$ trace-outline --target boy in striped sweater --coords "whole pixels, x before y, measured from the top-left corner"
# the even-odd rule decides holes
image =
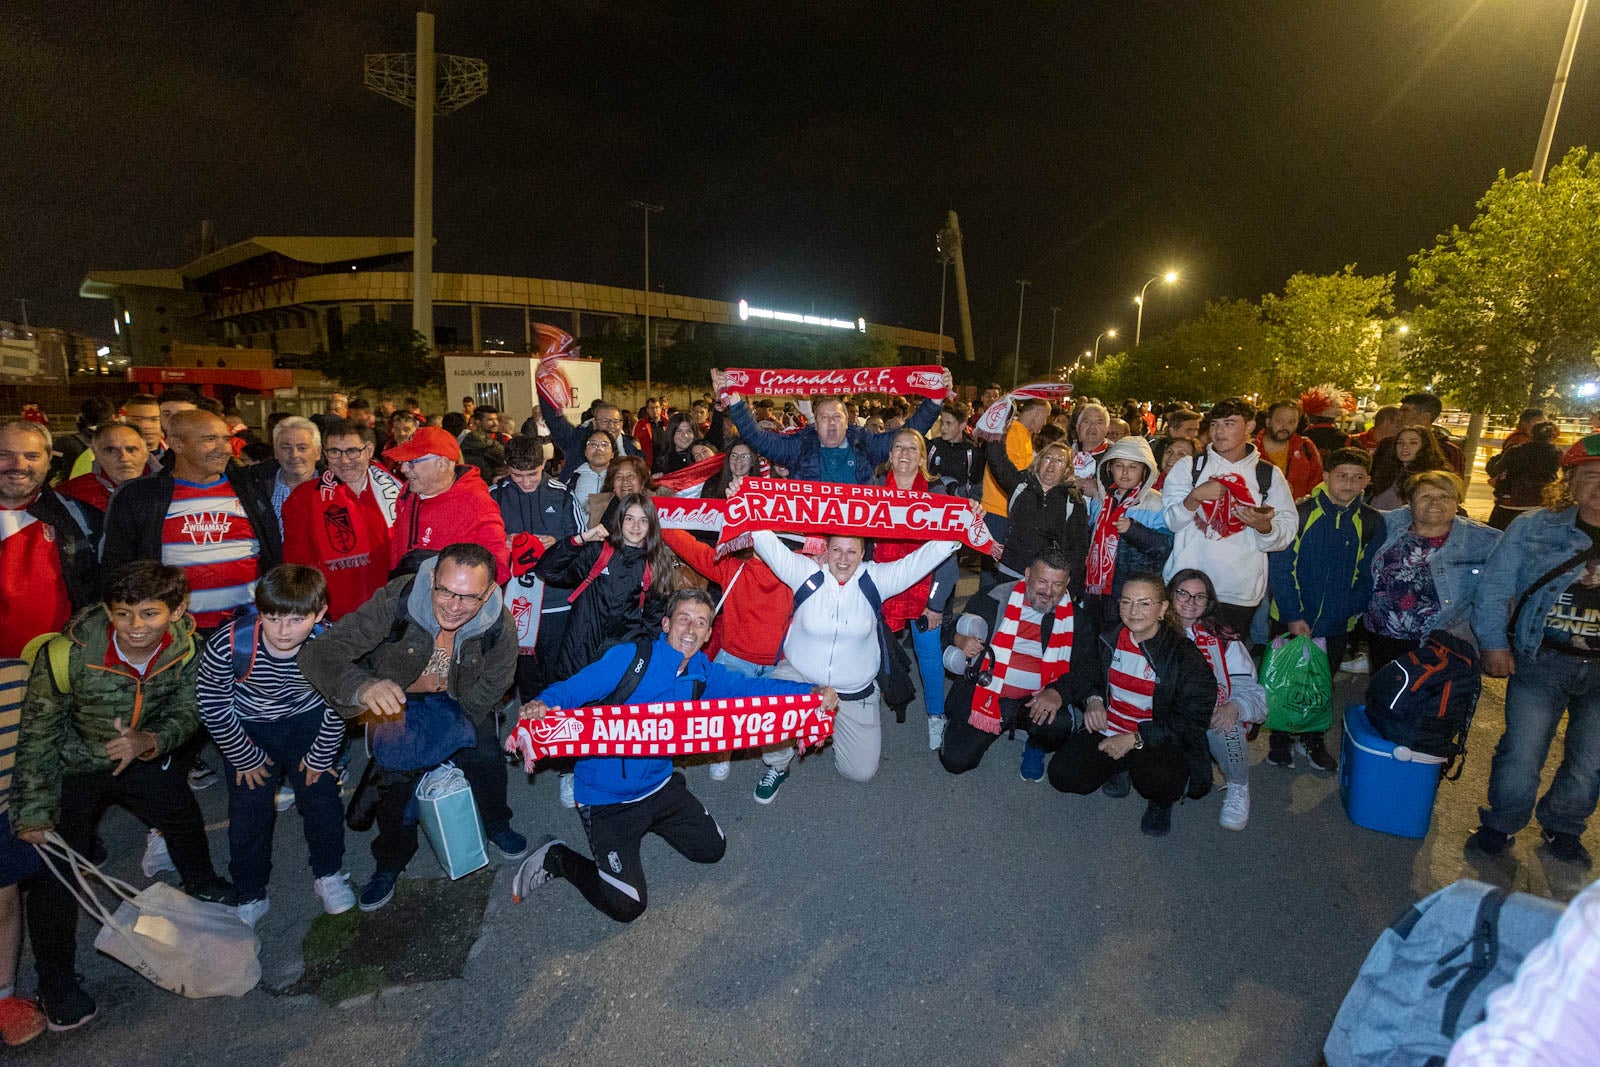
[[[230,865],[239,917],[252,926],[267,912],[276,790],[286,775],[301,813],[317,896],[328,914],[347,912],[356,902],[347,874],[343,872],[344,822],[335,762],[344,736],[344,722],[301,674],[296,657],[327,614],[328,594],[324,576],[314,568],[286,563],[266,572],[255,589],[256,613],[224,624],[207,643],[200,667],[197,694],[201,718],[228,764]]]
[[[7,1045],[21,1045],[39,1036],[46,1028],[46,1018],[35,1002],[14,996],[13,990],[21,938],[21,911],[19,883],[40,871],[40,860],[32,847],[13,836],[10,825],[9,800],[23,698],[29,670],[22,660],[0,659],[0,1039]]]

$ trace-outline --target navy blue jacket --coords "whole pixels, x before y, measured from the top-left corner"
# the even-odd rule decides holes
[[[1298,532],[1291,547],[1269,554],[1269,578],[1273,617],[1285,624],[1303,620],[1310,625],[1313,637],[1344,635],[1367,608],[1373,588],[1372,559],[1386,532],[1383,516],[1359,498],[1342,509],[1327,496],[1325,485],[1320,485],[1297,503]]]
[[[740,438],[770,460],[788,470],[790,478],[807,478],[820,480],[822,476],[821,445],[815,426],[809,426],[793,434],[779,434],[758,427],[746,403],[742,401],[729,406],[728,413],[738,428]],[[888,430],[874,434],[851,425],[847,429],[846,446],[852,450],[855,466],[854,484],[867,485],[874,483],[876,469],[887,461],[892,440],[898,430]],[[931,398],[925,400],[903,426],[925,436],[942,411],[942,403]]]

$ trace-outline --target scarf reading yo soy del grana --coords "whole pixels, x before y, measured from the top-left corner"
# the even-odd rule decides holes
[[[521,719],[505,743],[505,751],[522,758],[525,771],[532,772],[537,759],[560,757],[670,757],[762,747],[794,739],[801,748],[822,743],[833,731],[833,713],[821,709],[821,696],[806,694],[790,696],[769,696],[548,710],[542,719]]]
[[[733,392],[760,396],[803,396],[853,394],[917,395],[942,401],[949,393],[945,369],[934,365],[910,366],[849,368],[828,370],[729,368],[724,371],[724,381],[718,400],[725,403]]]

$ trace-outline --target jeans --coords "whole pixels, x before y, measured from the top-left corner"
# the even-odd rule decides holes
[[[1508,683],[1505,706],[1506,729],[1495,749],[1488,791],[1488,807],[1479,810],[1484,826],[1511,835],[1526,826],[1535,812],[1542,827],[1549,832],[1582,835],[1600,797],[1600,663],[1556,652],[1543,652],[1531,659],[1517,657],[1516,672]],[[1568,714],[1564,756],[1549,790],[1535,807],[1541,772],[1564,711]]]
[[[777,668],[777,664],[757,664],[733,655],[724,649],[720,649],[712,662],[723,666],[743,676],[757,678],[770,676]]]
[[[317,736],[323,718],[320,711],[310,711],[281,720],[266,722],[242,721],[246,736],[271,759],[266,782],[253,788],[238,783],[235,771],[228,767],[230,872],[239,902],[264,898],[271,873],[272,843],[276,815],[275,792],[285,774],[293,790],[303,826],[313,876],[319,878],[340,872],[344,849],[344,816],[336,769],[321,773],[314,785],[308,786],[299,765]]]
[[[943,653],[939,629],[920,630],[913,622],[905,628],[910,631],[913,645],[923,684],[923,692],[926,711],[930,717],[943,714],[945,687],[945,671],[942,657]]]

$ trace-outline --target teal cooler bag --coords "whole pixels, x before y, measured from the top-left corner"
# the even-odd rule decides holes
[[[458,879],[488,865],[485,832],[471,790],[463,772],[452,764],[447,763],[425,774],[418,783],[416,793],[421,825],[441,865],[451,879]]]

